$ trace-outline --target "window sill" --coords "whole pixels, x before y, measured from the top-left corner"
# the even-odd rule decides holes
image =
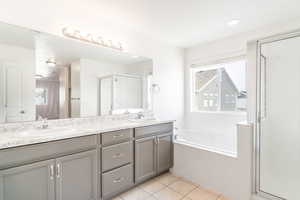
[[[191,114],[197,113],[202,114],[220,114],[229,115],[242,116],[246,116],[247,114],[247,112],[246,111],[242,112],[228,111],[190,111]]]

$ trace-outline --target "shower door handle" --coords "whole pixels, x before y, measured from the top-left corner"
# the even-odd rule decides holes
[[[260,117],[260,121],[265,120],[267,117],[267,58],[263,55],[261,55],[261,60],[263,60],[263,66],[261,61],[261,75],[263,72],[263,76],[261,76],[261,79],[263,79],[263,85],[259,86],[261,87],[261,95],[263,98],[262,100],[261,98],[260,114],[259,119]],[[263,93],[262,91],[263,88]]]

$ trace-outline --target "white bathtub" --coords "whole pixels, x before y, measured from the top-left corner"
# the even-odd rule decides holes
[[[252,176],[251,172],[252,150],[252,126],[248,124],[238,124],[236,133],[231,134],[225,133],[184,130],[176,131],[177,135],[175,139],[174,150],[174,166],[172,170],[173,173],[178,176],[183,177],[203,187],[225,195],[232,200],[250,200],[251,192],[251,184]]]
[[[206,131],[184,130],[177,130],[175,133],[175,142],[181,144],[188,145],[192,147],[199,148],[204,150],[222,154],[233,157],[237,157],[237,140],[236,133],[230,133],[218,132]]]

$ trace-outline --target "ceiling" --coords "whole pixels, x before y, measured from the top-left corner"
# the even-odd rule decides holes
[[[240,33],[254,30],[267,25],[271,25],[280,22],[288,22],[288,20],[300,17],[300,0],[113,0],[98,0],[89,2],[95,3],[95,9],[101,10],[101,14],[113,22],[117,22],[131,27],[138,31],[160,40],[176,46],[183,47],[193,46],[199,43],[210,41],[226,37]],[[227,22],[233,19],[239,19],[241,23],[234,27],[228,27]]]
[[[0,13],[1,17],[10,21],[14,21],[17,16],[21,16],[20,23],[29,21],[28,26],[34,24],[35,27],[46,26],[53,30],[64,24],[77,26],[83,30],[100,33],[114,27],[119,28],[122,35],[122,29],[131,30],[171,45],[181,47],[190,47],[204,42],[211,41],[234,35],[259,29],[269,25],[273,25],[278,23],[283,24],[295,19],[300,18],[300,0],[83,0],[58,0],[44,1],[30,0],[22,1],[13,0],[5,2],[4,8]],[[241,23],[236,26],[232,27],[227,26],[227,22],[233,19],[239,19]],[[32,9],[32,13],[27,11]],[[111,32],[107,34],[111,37]]]

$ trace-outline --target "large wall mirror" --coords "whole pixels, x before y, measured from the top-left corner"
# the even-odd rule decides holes
[[[151,59],[138,56],[134,56],[118,50],[99,46],[72,39],[42,33],[10,25],[4,23],[0,23],[0,123],[28,121],[38,120],[39,118],[56,119],[129,113],[138,112],[152,109],[152,72],[153,63]]]

